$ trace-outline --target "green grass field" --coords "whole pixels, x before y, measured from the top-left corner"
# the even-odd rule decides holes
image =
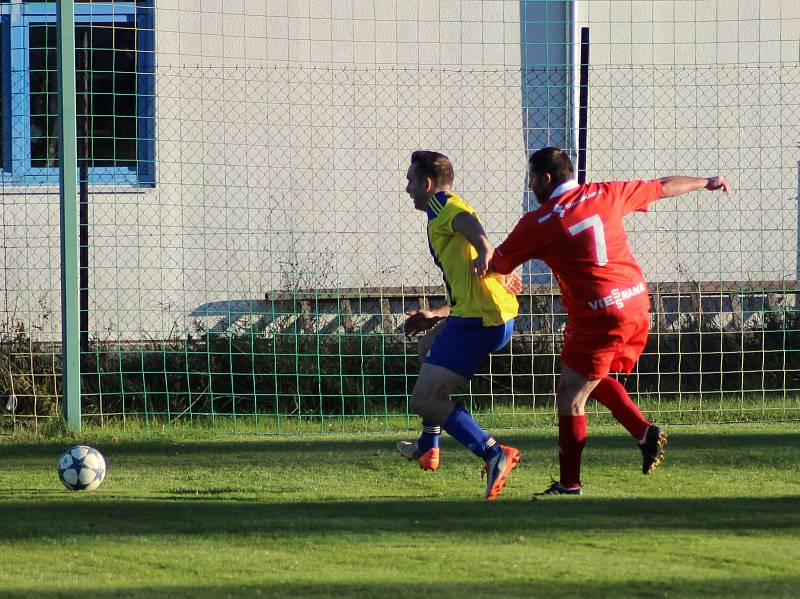
[[[524,459],[502,496],[493,502],[483,501],[479,461],[448,439],[443,442],[443,465],[437,473],[424,472],[397,457],[392,448],[401,435],[259,437],[176,430],[160,433],[88,430],[72,442],[0,436],[0,565],[0,596],[7,597],[489,597],[796,597],[800,595],[800,428],[798,422],[672,426],[665,465],[650,477],[640,475],[640,453],[621,428],[590,422],[590,440],[584,455],[585,496],[532,499],[532,492],[543,490],[557,471],[554,428],[495,432],[501,440],[520,447]],[[109,466],[107,481],[94,493],[72,493],[61,487],[54,468],[61,452],[75,442],[91,444],[104,452]]]

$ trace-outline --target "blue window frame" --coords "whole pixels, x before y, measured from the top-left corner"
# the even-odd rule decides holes
[[[153,186],[155,181],[154,64],[154,25],[153,2],[96,2],[79,0],[75,5],[77,91],[79,160],[87,161],[90,183]],[[5,184],[27,185],[50,184],[58,181],[58,165],[56,61],[56,3],[13,0],[0,3],[0,65],[2,69],[2,118],[0,124],[2,147],[0,180]]]

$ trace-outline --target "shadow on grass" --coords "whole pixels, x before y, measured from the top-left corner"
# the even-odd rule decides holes
[[[622,533],[629,530],[675,531],[725,531],[731,533],[769,532],[773,534],[796,534],[800,523],[800,497],[761,498],[755,497],[661,498],[548,498],[536,501],[465,502],[411,499],[372,499],[361,501],[320,501],[298,502],[218,501],[206,494],[190,501],[184,497],[173,499],[120,499],[84,504],[83,509],[91,509],[91,519],[75,518],[76,504],[71,500],[4,501],[0,515],[0,540],[73,537],[77,536],[198,535],[234,534],[296,539],[405,533],[417,530],[437,536],[494,533],[535,536],[551,532],[564,534],[574,530]]]
[[[94,446],[108,457],[144,456],[169,459],[173,456],[195,457],[201,460],[239,454],[243,457],[250,453],[253,463],[259,463],[264,456],[279,453],[292,459],[307,459],[314,456],[333,455],[348,460],[352,457],[389,451],[393,452],[395,440],[404,437],[389,434],[376,437],[329,438],[324,436],[297,438],[266,437],[229,441],[224,438],[195,440],[141,440],[114,442],[89,440],[70,442],[55,441],[0,444],[4,458],[28,458],[50,456],[57,460],[59,455],[71,445],[86,444]],[[724,450],[728,449],[758,451],[800,446],[800,431],[795,433],[741,432],[699,434],[682,427],[668,428],[670,450]],[[557,430],[552,431],[514,432],[503,431],[495,435],[503,442],[524,449],[552,449],[557,437]],[[589,448],[631,450],[631,440],[620,426],[618,433],[594,433],[589,426]],[[444,434],[443,442],[455,448],[457,444]]]
[[[600,582],[571,577],[568,584],[555,584],[550,576],[543,581],[533,571],[528,579],[504,580],[500,579],[491,583],[470,581],[417,583],[413,582],[374,582],[366,580],[351,583],[331,582],[308,583],[302,582],[287,582],[244,585],[212,585],[201,582],[191,586],[154,586],[127,587],[113,592],[92,588],[91,596],[101,598],[124,597],[290,597],[338,598],[347,597],[443,597],[473,598],[488,597],[521,598],[541,597],[556,598],[590,598],[603,597],[649,599],[661,598],[734,597],[764,597],[767,592],[771,599],[794,597],[800,584],[800,576],[740,577],[683,580],[674,578],[661,580],[650,576],[639,580]],[[87,591],[57,591],[29,590],[18,594],[11,592],[3,597],[82,598],[87,597]]]

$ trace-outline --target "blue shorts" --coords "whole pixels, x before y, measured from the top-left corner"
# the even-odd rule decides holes
[[[435,339],[431,348],[425,357],[425,362],[448,369],[468,379],[472,378],[479,367],[489,354],[502,349],[511,340],[514,324],[514,318],[501,325],[487,327],[483,326],[481,317],[464,318],[450,316]]]

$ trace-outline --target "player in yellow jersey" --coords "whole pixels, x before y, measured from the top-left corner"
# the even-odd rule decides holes
[[[442,429],[483,460],[487,484],[484,497],[494,499],[504,488],[507,476],[520,461],[520,450],[500,444],[479,426],[465,408],[450,399],[450,395],[463,383],[474,375],[479,365],[487,356],[508,344],[518,310],[515,294],[522,289],[519,275],[476,277],[475,272],[485,272],[492,256],[492,247],[473,208],[451,191],[454,175],[452,164],[445,155],[431,151],[414,151],[408,171],[406,190],[413,200],[415,209],[426,212],[429,249],[437,266],[442,270],[448,301],[437,308],[409,312],[404,331],[409,335],[430,331],[420,342],[421,369],[410,400],[411,409],[423,419],[423,433],[416,442],[400,441],[397,448],[402,457],[416,461],[425,470],[437,470],[440,461],[439,438]]]

